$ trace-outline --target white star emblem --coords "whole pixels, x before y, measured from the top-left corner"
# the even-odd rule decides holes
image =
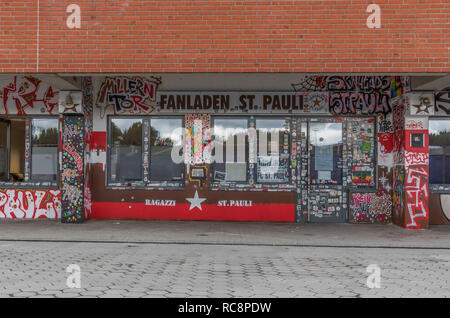
[[[198,193],[197,189],[196,192],[194,196],[194,198],[187,198],[185,199],[191,203],[189,210],[191,210],[195,208],[196,206],[200,211],[202,210],[201,203],[205,201],[207,199],[205,198],[199,198]]]

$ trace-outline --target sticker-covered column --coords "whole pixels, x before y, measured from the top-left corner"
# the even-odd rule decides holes
[[[406,97],[407,110],[405,120],[405,200],[405,228],[420,229],[428,228],[429,221],[429,145],[428,116],[433,115],[434,111],[434,95],[429,93],[409,93]]]
[[[62,140],[63,144],[62,151],[61,179],[62,193],[62,216],[61,218],[63,223],[79,223],[83,222],[85,218],[83,192],[84,194],[84,153],[85,149],[84,145],[85,141],[84,116],[78,115],[64,115],[62,125]]]

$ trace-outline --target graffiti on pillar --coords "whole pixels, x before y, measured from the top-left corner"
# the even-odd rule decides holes
[[[62,174],[62,208],[63,206],[62,219],[63,222],[71,223],[82,222],[84,218],[83,186],[84,178],[84,116],[69,115],[63,117],[63,135]]]
[[[404,182],[405,176],[404,171],[405,171],[402,165],[394,166],[393,187],[393,212],[394,210],[393,216],[393,220],[395,224],[399,225],[403,225],[403,221],[404,201]]]
[[[448,91],[437,92],[435,95],[435,104],[434,111],[436,115],[442,115],[447,116],[445,115],[450,115],[450,87],[447,89]]]
[[[117,77],[106,77],[100,87],[98,92],[97,105],[101,110],[100,117],[104,116],[107,107],[112,106],[116,114],[151,114],[156,108],[156,95],[158,86],[161,84],[161,78],[153,77],[148,78],[136,76],[133,77],[119,76]]]
[[[42,218],[55,219],[60,217],[61,213],[61,190],[36,190],[0,189],[0,216],[4,218],[34,218],[32,219]]]
[[[350,222],[357,223],[388,223],[391,221],[392,211],[392,199],[390,195],[386,193],[381,192],[379,193],[352,193],[351,198],[352,202],[350,206]]]
[[[1,102],[0,113],[14,115],[39,114],[52,114],[58,111],[58,91],[43,82],[39,79],[29,76],[20,77],[14,76],[12,81],[2,88],[2,98]]]
[[[429,163],[429,154],[427,153],[411,152],[406,150],[405,153],[405,166],[416,165],[423,165],[421,164],[428,165]]]
[[[82,77],[82,100],[84,116],[85,132],[85,137],[84,162],[85,160],[84,169],[84,191],[83,195],[84,207],[84,215],[86,219],[91,215],[92,209],[91,175],[91,157],[92,155],[91,150],[91,146],[93,139],[93,83],[91,77]]]
[[[416,165],[418,166],[411,166],[406,169],[407,170],[405,184],[407,218],[406,223],[406,228],[414,228],[418,229],[423,227],[423,221],[427,221],[429,215],[428,206],[429,193],[428,184],[428,167],[424,165],[425,166]]]

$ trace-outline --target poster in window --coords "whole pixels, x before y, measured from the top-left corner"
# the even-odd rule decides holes
[[[258,159],[257,177],[259,182],[288,182],[288,170],[287,161],[280,160],[279,156],[259,156]]]

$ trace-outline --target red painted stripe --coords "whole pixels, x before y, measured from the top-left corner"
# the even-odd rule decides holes
[[[190,204],[186,203],[178,204],[174,207],[156,206],[148,206],[143,203],[102,202],[92,202],[92,213],[89,218],[118,219],[148,219],[171,220],[212,220],[235,221],[264,221],[295,222],[295,204],[254,204],[250,207],[220,207],[216,205],[206,204],[202,204],[202,212],[197,207],[189,211]]]

